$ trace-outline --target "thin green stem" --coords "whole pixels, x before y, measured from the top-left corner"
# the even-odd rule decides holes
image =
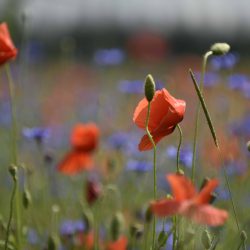
[[[11,107],[12,125],[12,133],[11,131],[12,137],[12,141],[11,145],[12,153],[12,162],[16,167],[18,162],[17,157],[17,130],[16,111],[16,107],[15,96],[14,85],[9,64],[5,64],[5,68],[8,81],[9,90]],[[20,215],[19,200],[19,190],[18,177],[17,179],[15,195],[15,205],[16,225],[17,226],[16,233],[16,244],[17,250],[21,250],[21,239],[20,235],[21,229]]]
[[[179,124],[177,124],[177,126],[179,133],[179,143],[177,151],[177,173],[180,173],[179,161],[180,157],[180,150],[182,142],[183,134],[181,128]]]
[[[149,139],[153,146],[153,150],[154,154],[153,159],[153,167],[154,185],[154,199],[156,199],[157,191],[157,184],[156,167],[156,146],[152,136],[149,130],[148,126],[149,122],[150,112],[151,103],[149,101],[148,105],[146,121],[146,131]],[[154,215],[153,220],[153,248],[155,244],[155,237],[156,231],[155,233],[156,227],[156,219]]]
[[[8,246],[9,239],[10,229],[12,219],[13,215],[13,210],[14,200],[17,188],[17,182],[15,178],[13,178],[14,184],[11,197],[10,204],[9,220],[8,221],[6,233],[5,244],[5,250],[7,250]]]
[[[176,248],[177,234],[177,216],[174,216],[173,219],[174,230],[173,231],[173,238],[172,249],[175,250]]]
[[[193,145],[193,151],[192,168],[192,172],[191,179],[194,184],[195,176],[196,160],[197,142],[199,130],[200,116],[200,111],[201,105],[199,101],[197,108],[196,114],[195,131]],[[201,94],[203,91],[204,82],[206,67],[207,61],[209,56],[213,54],[213,52],[211,51],[209,51],[205,53],[203,57],[202,68],[200,83]]]
[[[236,211],[236,208],[234,203],[231,189],[229,181],[225,168],[225,166],[223,166],[223,172],[226,182],[227,188],[229,192],[231,202],[232,206],[235,219],[236,224],[240,235],[240,233],[241,233],[238,219]]]

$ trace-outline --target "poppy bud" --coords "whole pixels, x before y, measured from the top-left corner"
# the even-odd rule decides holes
[[[209,177],[205,177],[202,182],[201,187],[200,185],[200,190],[202,190],[208,182],[210,179]]]
[[[210,235],[208,231],[206,230],[205,229],[202,233],[201,240],[203,245],[205,249],[210,249],[212,242],[211,236]]]
[[[241,231],[240,237],[241,237],[242,242],[246,242],[247,238],[247,235],[245,231],[243,231],[245,230]]]
[[[177,173],[175,174],[179,175],[184,176],[184,171],[182,169],[178,169]]]
[[[247,149],[250,153],[250,142],[249,140],[246,144],[247,148]]]
[[[215,55],[223,55],[229,52],[230,48],[230,45],[226,43],[216,43],[212,45],[210,49],[213,53]]]
[[[16,181],[17,179],[17,172],[18,170],[16,166],[12,164],[11,166],[10,164],[9,171],[9,172],[14,180]]]
[[[22,200],[23,205],[25,209],[27,209],[31,203],[32,199],[31,195],[28,189],[25,189],[23,193]]]
[[[130,233],[132,238],[134,238],[138,239],[142,236],[143,232],[143,226],[141,224],[135,223],[137,224],[132,224],[130,228]]]
[[[90,210],[86,209],[84,209],[82,214],[82,218],[85,225],[85,230],[84,228],[85,233],[90,232],[92,228],[94,219],[93,216],[92,212]]]
[[[101,187],[100,187],[99,183],[98,183],[94,181],[89,180],[88,182],[87,180],[86,189],[86,199],[89,205],[91,205],[97,200],[100,195],[101,191]]]
[[[111,233],[112,241],[115,241],[119,239],[119,237],[121,234],[123,230],[124,226],[124,220],[123,215],[119,212],[117,213],[116,213],[111,222]]]
[[[57,250],[58,248],[59,242],[57,237],[50,235],[48,239],[48,244],[47,242],[48,246],[48,250]]]
[[[154,96],[155,92],[155,83],[153,78],[152,75],[149,74],[149,76],[148,74],[145,80],[145,87],[144,85],[145,96],[149,103],[150,102],[151,102]]]
[[[150,207],[148,207],[145,213],[145,219],[146,223],[150,223],[152,221],[153,215]]]

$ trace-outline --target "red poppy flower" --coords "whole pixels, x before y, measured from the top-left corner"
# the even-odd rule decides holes
[[[127,248],[127,244],[128,242],[126,237],[125,236],[121,236],[120,238],[119,236],[119,239],[113,242],[109,242],[107,245],[106,250],[126,250]]]
[[[169,182],[172,189],[173,195],[173,199],[169,198],[164,199],[157,201],[151,202],[151,209],[153,213],[160,217],[171,216],[175,214],[179,214],[189,218],[197,223],[201,224],[205,224],[211,226],[218,226],[224,224],[228,217],[227,211],[215,208],[209,204],[211,198],[211,194],[213,190],[217,187],[218,183],[216,179],[209,180],[199,193],[197,193],[191,181],[184,176],[179,175],[175,174],[171,174],[166,177]]]
[[[151,106],[149,119],[149,123],[148,127],[153,139],[156,144],[165,136],[173,132],[177,124],[182,121],[184,114],[186,106],[185,101],[177,99],[170,95],[166,89],[162,89],[155,92],[154,98],[151,102]],[[147,113],[148,106],[148,102],[146,98],[140,101],[136,108],[134,113],[133,120],[139,128],[145,129]],[[142,151],[151,149],[153,146],[146,133],[146,135],[143,136],[139,145],[139,150]]]
[[[15,58],[17,54],[17,50],[14,45],[11,39],[7,24],[5,23],[1,23],[0,26],[0,65],[4,64],[6,62],[11,59],[13,59]]]
[[[90,170],[93,166],[93,162],[91,153],[95,150],[98,144],[99,136],[99,130],[93,122],[88,124],[77,124],[74,128],[72,132],[71,137],[72,150],[69,152],[58,166],[58,170],[63,173],[71,175],[79,172],[83,170]]]
[[[93,250],[94,248],[94,233],[95,232],[91,231],[83,234],[82,233],[80,239],[81,243],[84,248],[82,249],[89,250]]]

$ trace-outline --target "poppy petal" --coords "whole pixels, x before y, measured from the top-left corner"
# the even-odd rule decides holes
[[[209,205],[199,205],[201,206],[196,206],[189,209],[182,215],[184,215],[197,223],[211,226],[220,226],[224,224],[228,217],[228,215],[227,211],[220,209],[215,208]]]
[[[196,194],[196,191],[194,186],[191,181],[192,180],[187,179],[185,176],[176,174],[170,174],[166,176],[166,178],[170,184],[173,193],[174,199],[176,199],[178,201],[183,201],[194,198]]]
[[[73,175],[83,170],[90,170],[92,167],[93,166],[91,156],[88,154],[81,153],[73,151],[68,154],[65,157],[62,161],[58,166],[57,169],[61,172],[68,175]]]
[[[218,180],[214,179],[210,180],[209,180],[199,193],[195,199],[195,200],[197,203],[198,204],[208,204],[211,198],[211,194],[214,189],[218,186]]]
[[[181,206],[180,202],[179,202],[174,199],[161,199],[163,200],[155,201],[151,202],[150,207],[153,213],[160,217],[171,216],[179,212],[180,206]]]
[[[126,250],[127,248],[128,241],[126,237],[125,236],[121,236],[117,241],[113,242],[111,242],[108,244],[106,249],[109,250]]]
[[[153,146],[147,134],[143,136],[138,146],[138,148],[140,151],[144,151],[149,150],[153,148]],[[160,133],[160,132],[151,133],[152,136],[155,143],[156,144],[164,137],[172,132],[175,128],[176,127],[171,127],[169,128],[168,128],[164,131]]]

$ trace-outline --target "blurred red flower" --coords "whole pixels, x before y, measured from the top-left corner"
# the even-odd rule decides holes
[[[120,236],[118,239],[118,240],[111,242],[108,243],[106,247],[106,250],[126,250],[127,248],[128,241],[126,237],[124,236]]]
[[[217,179],[212,179],[208,181],[198,194],[194,186],[191,181],[184,176],[176,174],[171,174],[166,177],[169,182],[172,189],[173,195],[173,199],[167,198],[157,201],[153,201],[151,204],[151,209],[153,213],[160,217],[171,216],[175,214],[179,214],[189,218],[197,223],[212,226],[218,226],[224,224],[228,217],[227,211],[215,208],[209,204],[211,198],[211,194],[213,190],[217,187],[218,183]]]
[[[83,249],[88,250],[93,250],[94,248],[94,233],[95,232],[91,231],[83,234],[81,234],[81,239],[80,237],[81,244],[83,247]]]
[[[93,165],[92,155],[91,155],[96,148],[98,144],[99,138],[99,130],[97,126],[93,123],[89,123],[87,124],[77,124],[73,129],[71,136],[71,140],[72,150],[66,155],[62,161],[58,166],[58,170],[63,173],[70,175],[75,174],[83,170],[88,170],[92,169]]]
[[[177,124],[182,121],[185,111],[186,105],[185,101],[177,99],[170,95],[170,94],[166,89],[162,89],[155,92],[154,98],[151,102],[151,106],[149,119],[149,123],[148,127],[153,139],[156,144],[165,136],[173,132]],[[148,106],[148,102],[146,98],[140,101],[135,110],[133,118],[134,123],[140,128],[145,129],[147,113]],[[146,135],[143,136],[139,145],[139,150],[141,151],[148,150],[152,149],[153,146],[146,133]]]
[[[0,65],[1,65],[8,61],[8,60],[13,59],[15,58],[17,54],[17,50],[14,45],[11,39],[7,24],[5,22],[0,24]]]

